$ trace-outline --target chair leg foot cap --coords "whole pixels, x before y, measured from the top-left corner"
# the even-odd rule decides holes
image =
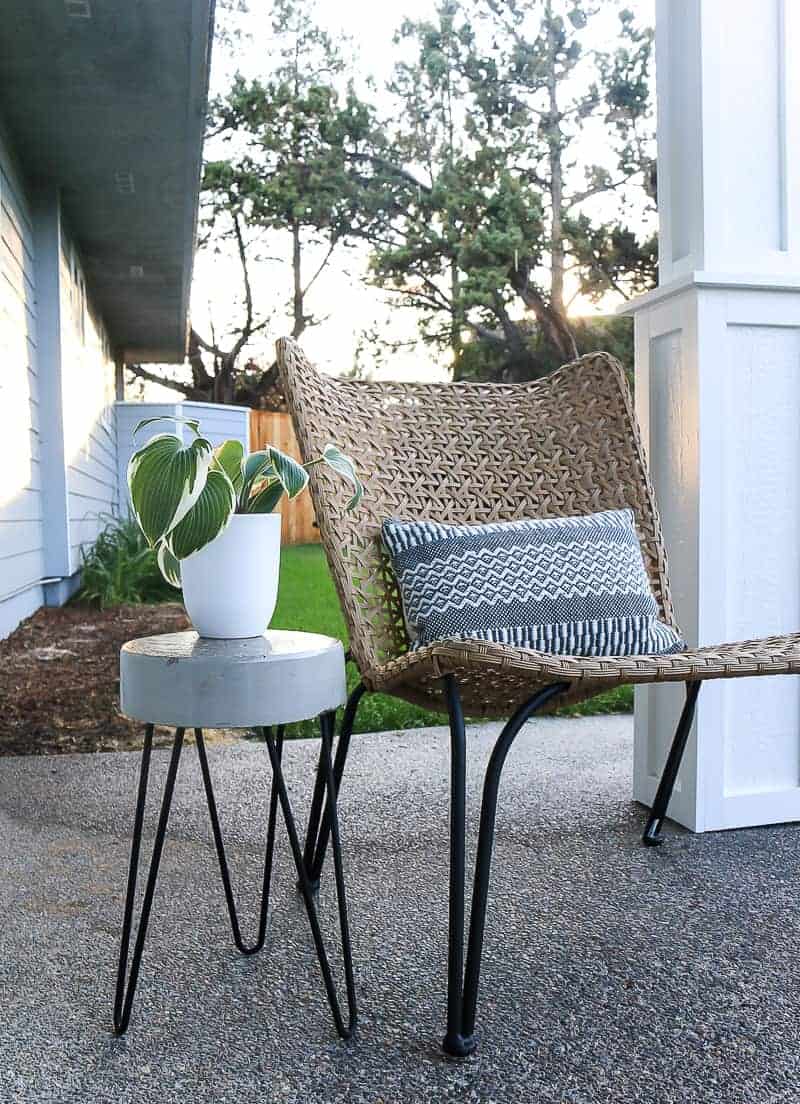
[[[442,1043],[442,1049],[448,1057],[457,1058],[464,1058],[473,1054],[477,1047],[477,1038],[474,1033],[470,1035],[466,1036],[457,1033],[446,1035]]]
[[[661,833],[661,819],[654,819],[648,822],[642,837],[642,843],[646,846],[653,847],[660,846],[663,841],[663,837]]]

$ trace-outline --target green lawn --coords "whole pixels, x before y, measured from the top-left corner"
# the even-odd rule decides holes
[[[347,647],[347,633],[322,549],[317,544],[282,548],[278,605],[270,627],[319,632],[342,639]],[[429,712],[395,698],[377,694],[368,694],[362,701],[357,714],[355,732],[364,732],[412,728],[446,723],[446,716]],[[629,712],[632,708],[632,687],[622,687],[605,693],[590,701],[567,709],[566,713],[583,715],[601,713]],[[316,726],[313,721],[290,727],[287,734],[297,736],[311,735]],[[349,664],[348,685],[351,689],[358,680],[354,665]]]

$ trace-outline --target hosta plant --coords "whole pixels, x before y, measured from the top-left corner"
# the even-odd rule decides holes
[[[156,550],[160,569],[168,583],[180,587],[180,561],[205,547],[225,530],[234,514],[263,514],[273,512],[284,495],[293,500],[307,488],[310,468],[322,463],[345,479],[353,491],[346,508],[354,509],[364,492],[352,461],[333,444],[327,445],[321,456],[303,465],[273,446],[248,454],[238,440],[228,440],[215,448],[201,433],[198,420],[148,417],[137,424],[134,433],[159,420],[182,421],[193,435],[188,445],[176,434],[164,433],[154,436],[131,457],[127,472],[131,503],[138,522],[150,547]]]

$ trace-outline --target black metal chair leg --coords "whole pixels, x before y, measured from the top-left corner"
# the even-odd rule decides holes
[[[678,723],[671,747],[642,838],[642,842],[647,846],[659,846],[663,841],[661,829],[664,820],[693,722],[697,698],[702,684],[699,680],[686,683],[686,699]]]
[[[475,1038],[464,1038],[462,1030],[465,867],[465,827],[466,751],[465,725],[457,681],[451,674],[443,678],[450,724],[450,816],[449,839],[450,852],[449,883],[447,1000],[447,1026],[441,1048],[452,1057],[467,1057],[475,1048]]]
[[[335,721],[334,713],[321,716],[321,735],[327,795],[326,805],[330,812],[330,832],[333,844],[339,923],[345,972],[348,1009],[347,1024],[343,1019],[321,931],[313,887],[308,874],[282,771],[281,761],[271,733],[262,729],[269,753],[282,813],[310,926],[331,1012],[339,1035],[344,1038],[351,1037],[357,1021],[357,1008],[338,823],[335,777],[331,752],[332,738]]]
[[[326,802],[324,812],[320,820],[319,809],[322,803],[324,786],[319,788],[319,796],[316,784],[305,847],[306,867],[312,887],[316,893],[318,889],[330,835],[331,821],[330,799]],[[338,798],[358,707],[367,688],[360,682],[350,694],[344,710],[333,766],[335,793]],[[318,834],[316,830],[312,841],[312,827],[316,824],[320,824]],[[314,806],[318,802],[316,814]]]
[[[501,731],[492,753],[485,777],[466,963],[464,971],[465,814],[465,775],[466,767],[465,726],[457,682],[453,676],[446,676],[443,680],[450,721],[451,741],[451,786],[447,1030],[442,1046],[447,1055],[460,1058],[470,1055],[476,1048],[475,1021],[497,801],[500,778],[507,754],[517,734],[527,720],[553,697],[569,687],[566,683],[553,684],[544,688],[517,710]]]
[[[247,956],[255,954],[263,948],[267,932],[269,901],[273,860],[278,798],[274,775],[271,783],[268,822],[257,934],[256,941],[248,945],[243,941],[232,888],[231,880],[212,783],[202,729],[195,728],[195,736],[214,841],[235,945],[242,954]],[[276,748],[279,760],[282,754],[284,727],[280,726],[277,730]]]
[[[141,765],[128,877],[115,997],[113,1022],[115,1035],[121,1035],[127,1030],[139,975],[140,966],[168,822],[185,731],[182,727],[176,730],[171,756],[168,768],[151,860],[147,878],[133,954],[128,973],[128,964],[135,898],[153,738],[153,725],[147,725]]]
[[[489,885],[499,784],[506,757],[518,733],[525,723],[552,698],[567,689],[567,684],[555,684],[545,688],[516,711],[503,728],[494,746],[485,776],[481,811],[465,974],[462,1019],[462,1038],[474,1041],[475,1022]]]

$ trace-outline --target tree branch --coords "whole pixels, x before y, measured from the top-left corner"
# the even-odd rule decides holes
[[[158,384],[179,392],[185,396],[183,397],[189,398],[194,390],[191,384],[185,383],[166,377],[159,376],[152,372],[144,368],[139,364],[127,364],[126,366],[131,373],[136,377],[146,381]]]
[[[507,343],[505,336],[480,323],[474,322],[466,319],[464,324],[481,338],[497,346],[506,347]]]
[[[409,171],[376,154],[355,152],[350,154],[351,158],[356,161],[369,163],[376,167],[393,174],[429,196],[432,192],[432,188],[418,179]]]
[[[202,349],[210,353],[216,357],[221,357],[225,355],[215,342],[209,342],[204,339],[193,329],[192,329],[191,333],[198,346]]]
[[[239,337],[228,355],[233,363],[253,332],[253,305],[252,290],[249,275],[245,245],[238,213],[233,210],[232,217],[238,255],[241,265],[245,294],[245,322]]]
[[[493,296],[494,310],[500,322],[506,341],[510,347],[520,353],[527,352],[526,344],[518,326],[510,317],[499,293],[495,292]]]
[[[302,293],[304,299],[310,289],[326,266],[336,246],[336,242],[334,240],[330,245],[328,250],[322,262],[314,274],[305,286]]]

